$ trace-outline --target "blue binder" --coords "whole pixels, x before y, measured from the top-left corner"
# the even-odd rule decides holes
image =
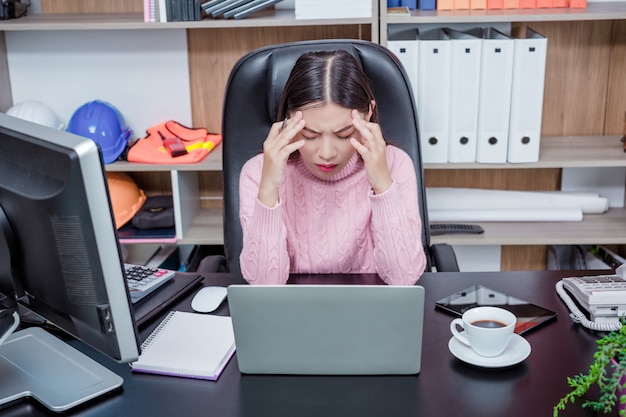
[[[420,0],[419,3],[419,9],[422,10],[435,10],[436,8],[436,0]]]

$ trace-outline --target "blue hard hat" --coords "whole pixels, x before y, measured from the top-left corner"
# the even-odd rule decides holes
[[[84,104],[75,111],[69,122],[67,131],[82,136],[92,139],[97,143],[102,151],[104,163],[107,164],[115,162],[125,149],[132,132],[129,128],[125,127],[123,118],[120,113],[115,107],[108,103],[100,100],[96,100]]]

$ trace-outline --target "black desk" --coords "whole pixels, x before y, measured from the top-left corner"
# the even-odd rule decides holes
[[[596,335],[571,322],[566,308],[554,291],[554,284],[562,276],[577,273],[547,272],[463,273],[447,273],[425,274],[418,283],[426,288],[426,303],[422,370],[418,376],[392,376],[372,377],[256,376],[240,374],[234,357],[217,382],[143,374],[132,374],[128,366],[114,363],[96,352],[80,348],[125,378],[123,389],[72,410],[64,415],[73,416],[204,416],[234,417],[287,416],[413,416],[442,417],[465,416],[490,417],[515,416],[552,416],[552,406],[568,391],[565,377],[586,371],[595,348]],[[556,320],[526,335],[533,349],[530,357],[520,365],[505,369],[482,369],[465,364],[453,357],[446,346],[450,338],[449,324],[453,317],[434,309],[434,301],[473,284],[482,284],[554,310],[560,315]],[[29,416],[54,415],[34,401],[28,401],[0,410],[0,416]],[[205,275],[204,285],[224,285],[243,281],[240,277],[227,274]],[[594,415],[577,405],[569,405],[563,416],[589,416]],[[190,310],[191,294],[172,309]],[[316,277],[300,276],[295,279],[301,283],[314,283]],[[346,276],[333,279],[335,283],[353,282],[354,277]],[[140,332],[144,339],[157,323],[153,322]],[[364,276],[365,283],[376,283],[376,277]],[[217,314],[228,314],[227,305],[223,304]]]

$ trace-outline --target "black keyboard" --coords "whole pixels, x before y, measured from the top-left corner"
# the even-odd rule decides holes
[[[484,233],[484,229],[481,226],[473,224],[460,224],[438,223],[430,224],[430,235],[456,234],[462,233],[467,234],[479,234]]]

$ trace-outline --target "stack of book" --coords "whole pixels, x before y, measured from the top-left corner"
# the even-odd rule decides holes
[[[207,17],[216,18],[226,18],[240,19],[254,13],[274,5],[283,0],[209,0],[201,5],[203,12]]]
[[[149,22],[162,22],[185,21],[197,21],[202,19],[201,4],[203,0],[144,0],[144,21]]]
[[[211,18],[228,18],[239,19],[250,15],[278,3],[283,0],[168,0],[144,0],[144,21],[150,22],[198,21],[206,17]]]
[[[348,18],[368,18],[372,17],[372,0],[295,0],[295,15],[296,19],[325,19]]]

